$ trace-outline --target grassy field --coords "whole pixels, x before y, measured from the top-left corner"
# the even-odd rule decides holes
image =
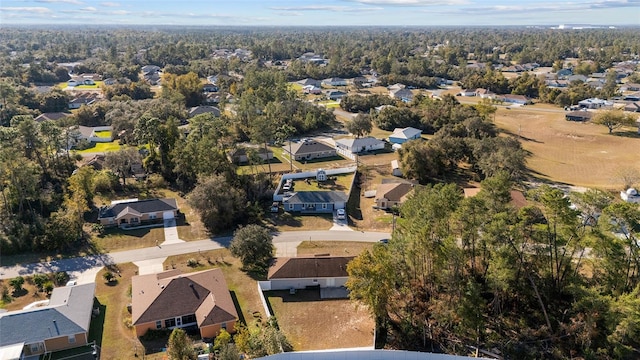
[[[92,143],[95,145],[92,147],[87,149],[75,151],[80,154],[91,153],[100,153],[113,151],[117,151],[126,147],[119,145],[119,139],[114,141],[105,143]]]
[[[92,241],[96,247],[102,251],[107,252],[121,251],[156,246],[157,243],[162,243],[164,240],[164,230],[162,226],[161,227],[127,230],[123,230],[116,228],[111,228],[106,230],[104,235],[100,237],[94,237]]]
[[[367,308],[363,305],[359,305],[347,299],[331,300],[319,300],[319,290],[300,290],[295,294],[291,295],[288,291],[270,291],[265,293],[281,328],[296,351],[307,350],[361,347],[373,345],[374,322]]]
[[[329,254],[332,256],[356,256],[365,250],[369,250],[373,248],[374,243],[362,242],[336,241],[303,241],[297,248],[297,252],[298,256],[311,256],[319,254]]]
[[[343,191],[347,193],[349,192],[355,174],[345,174],[330,176],[336,180],[328,180],[323,182],[319,182],[315,180],[315,178],[309,180],[308,182],[303,179],[294,179],[294,191]]]
[[[333,218],[332,214],[301,215],[284,212],[281,209],[280,212],[276,214],[270,213],[265,220],[265,225],[272,227],[278,231],[298,231],[303,230],[307,231],[316,230],[329,230],[333,225]]]
[[[618,174],[625,169],[634,168],[640,171],[640,162],[636,151],[640,148],[640,139],[637,134],[637,128],[622,129],[613,134],[608,134],[606,127],[590,123],[566,121],[562,110],[546,105],[536,104],[536,105],[511,109],[499,108],[496,114],[496,125],[503,129],[508,133],[521,138],[523,148],[530,153],[526,163],[535,177],[545,180],[550,180],[580,186],[620,190],[623,185]]]
[[[100,89],[103,83],[103,81],[95,81],[95,85],[78,85],[74,87],[72,87],[73,89],[84,90],[95,90]],[[64,89],[68,87],[68,83],[66,82],[62,82],[57,85],[60,89]]]
[[[108,130],[104,130],[106,131],[95,131],[95,133],[97,137],[110,138],[112,137],[112,132]]]

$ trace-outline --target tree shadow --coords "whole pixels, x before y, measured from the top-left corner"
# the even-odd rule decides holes
[[[363,216],[361,208],[361,196],[360,198],[361,188],[355,184],[354,187],[350,193],[347,205],[349,217],[358,220],[363,220]]]
[[[610,134],[616,136],[618,137],[635,138],[640,138],[640,133],[637,131],[616,131]]]
[[[13,290],[11,296],[15,298],[21,297],[26,295],[28,294],[28,290],[24,288],[19,289],[21,290]]]
[[[516,134],[508,130],[503,129],[502,128],[500,132],[511,136],[517,139],[523,140],[524,141],[537,143],[542,144],[544,144],[544,142],[533,138],[531,138]]]
[[[98,346],[102,346],[102,342],[104,330],[104,324],[106,317],[106,305],[101,304],[97,298],[94,298],[93,311],[94,311],[90,325],[88,341],[95,341]]]

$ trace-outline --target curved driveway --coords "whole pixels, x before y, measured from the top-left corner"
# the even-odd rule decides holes
[[[12,278],[20,275],[26,276],[38,273],[47,273],[61,271],[72,272],[81,271],[112,264],[149,260],[188,253],[218,249],[228,246],[232,237],[221,237],[208,240],[193,241],[125,251],[58,260],[49,262],[25,264],[7,267],[0,267],[0,279]],[[295,243],[303,241],[343,241],[376,242],[390,237],[389,233],[378,232],[342,231],[292,231],[273,234],[274,245],[282,243]]]

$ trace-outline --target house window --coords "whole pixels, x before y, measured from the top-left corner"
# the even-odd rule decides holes
[[[176,325],[177,326],[179,327],[182,326],[182,319],[181,317],[177,317],[176,319],[175,317]]]
[[[130,222],[133,223],[137,223],[139,222],[139,218],[131,218]]]
[[[289,206],[289,210],[293,210],[294,209],[294,205],[292,204],[288,204]]]
[[[34,344],[30,344],[30,349],[31,353],[35,353],[40,352],[43,350],[43,344],[41,343],[32,343]]]
[[[75,335],[69,335],[68,338],[68,343],[70,344],[74,344],[76,343],[76,339]]]
[[[172,319],[166,319],[165,322],[165,327],[168,328],[174,327],[176,326],[176,322],[175,318],[170,318]]]
[[[184,325],[192,323],[196,323],[196,318],[195,314],[190,314],[192,315],[186,315],[182,317],[182,324]]]
[[[221,324],[221,328],[226,330],[227,329],[227,325],[226,322],[224,322]]]
[[[157,214],[149,214],[149,219],[150,219],[152,220],[157,218]]]
[[[322,204],[322,209],[327,209],[327,204],[325,203]]]
[[[162,327],[162,322],[163,321],[159,320],[157,322],[156,320],[155,326],[156,324],[156,329],[161,329]]]
[[[312,281],[313,283],[317,283],[319,281],[317,279],[313,279]]]

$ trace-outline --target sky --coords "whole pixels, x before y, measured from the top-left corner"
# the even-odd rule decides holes
[[[633,25],[640,26],[640,0],[417,0],[152,0],[0,0],[0,26],[11,24],[45,24],[180,25],[245,26],[473,26],[586,24],[606,26]]]

